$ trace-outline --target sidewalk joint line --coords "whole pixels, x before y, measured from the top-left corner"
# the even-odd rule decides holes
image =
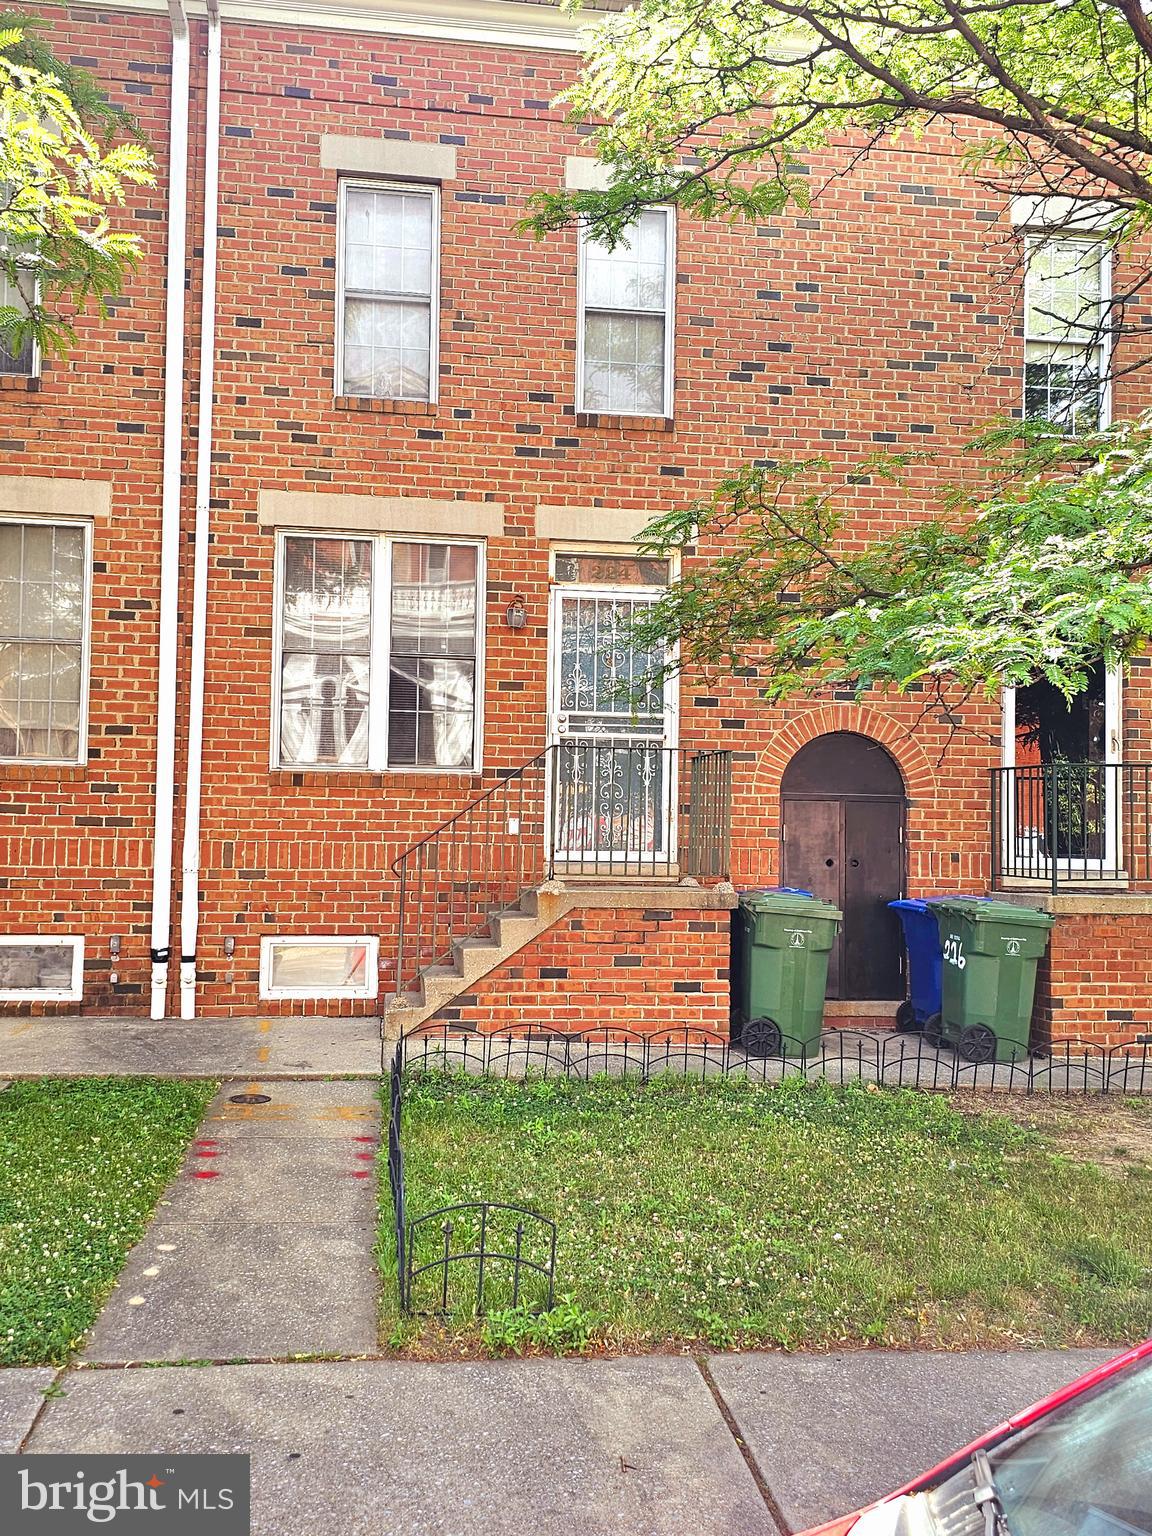
[[[781,1536],[793,1536],[793,1527],[786,1519],[763,1472],[741,1433],[737,1422],[713,1376],[706,1356],[695,1356],[695,1363],[751,1475],[765,1505]]]
[[[69,1365],[58,1367],[50,1385],[41,1395],[41,1400],[25,1433],[18,1443],[16,1454],[28,1454],[27,1448],[34,1433],[40,1423],[62,1380],[69,1370]]]

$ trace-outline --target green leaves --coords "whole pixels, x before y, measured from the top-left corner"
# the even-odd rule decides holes
[[[0,271],[9,286],[9,302],[0,309],[0,339],[15,353],[31,340],[48,352],[63,353],[75,341],[73,318],[91,301],[105,315],[108,300],[120,294],[142,251],[138,236],[117,227],[111,211],[124,203],[127,185],[152,185],[155,179],[152,153],[136,136],[113,144],[116,132],[135,133],[133,119],[103,101],[89,77],[55,62],[23,18],[0,17]]]
[[[612,175],[609,191],[542,194],[532,201],[527,226],[540,234],[581,217],[609,242],[639,207],[667,200],[698,216],[764,219],[788,203],[803,207],[810,193],[803,162],[812,151],[834,144],[859,157],[884,138],[920,133],[932,120],[963,122],[968,139],[963,156],[971,172],[1074,195],[1092,178],[1091,195],[1115,195],[1124,206],[1127,235],[1146,226],[1152,211],[1148,131],[1152,27],[1130,23],[1131,10],[1085,0],[901,0],[882,6],[864,0],[646,0],[587,29],[584,72],[565,98],[575,121],[594,127],[589,141]]]
[[[644,533],[648,548],[686,553],[685,573],[636,626],[639,642],[651,650],[679,642],[678,666],[691,662],[707,672],[754,668],[765,697],[775,701],[830,686],[904,689],[932,678],[987,692],[1043,676],[1068,696],[1080,690],[1094,661],[1121,662],[1152,640],[1152,413],[1086,438],[1062,439],[1040,426],[1007,425],[981,438],[983,494],[970,488],[943,496],[945,515],[924,519],[925,479],[915,456],[876,458],[840,471],[824,458],[747,466],[720,484],[711,500],[656,519]],[[866,542],[852,534],[875,500],[877,482],[885,482],[883,516],[894,531]]]

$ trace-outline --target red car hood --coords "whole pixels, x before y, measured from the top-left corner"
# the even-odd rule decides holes
[[[1051,1394],[990,1430],[934,1467],[883,1498],[851,1514],[798,1534],[798,1536],[848,1536],[865,1511],[933,1487],[945,1480],[967,1462],[976,1451],[994,1446],[1086,1391],[1152,1354],[1152,1338],[1097,1367],[1072,1383]]]

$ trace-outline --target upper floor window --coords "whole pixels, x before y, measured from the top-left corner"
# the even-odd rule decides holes
[[[412,540],[388,537],[290,533],[280,539],[279,686],[276,763],[282,767],[323,766],[362,768],[472,768],[478,761],[478,708],[483,606],[483,549],[476,543]]]
[[[438,256],[439,196],[435,188],[342,180],[340,187],[340,256],[338,278],[337,394],[434,402],[437,382]]]
[[[1094,430],[1106,424],[1108,351],[1107,317],[1109,253],[1105,243],[1099,239],[1039,236],[1029,240],[1026,249],[1025,311],[1025,417],[1045,420],[1069,434]]]
[[[643,211],[613,251],[583,233],[580,244],[580,308],[578,342],[578,406],[582,410],[635,415],[672,415],[674,232],[672,209],[660,208]]]
[[[33,377],[38,373],[37,349],[31,340],[26,341],[17,351],[0,336],[0,374]],[[17,285],[13,283],[6,272],[0,270],[0,310],[11,309],[26,311],[27,301]]]
[[[0,519],[0,760],[79,763],[84,760],[88,618],[90,571],[90,524]]]

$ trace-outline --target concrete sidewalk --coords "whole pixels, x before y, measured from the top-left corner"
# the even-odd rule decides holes
[[[371,1082],[254,1082],[238,1093],[236,1083],[220,1089],[189,1148],[181,1171],[165,1193],[143,1238],[132,1251],[84,1351],[85,1360],[103,1362],[241,1359],[298,1355],[375,1353],[377,1345],[376,1191],[373,1176],[378,1143],[379,1105]],[[253,1096],[268,1102],[234,1103]]]
[[[379,1077],[383,1060],[379,1018],[202,1018],[187,1023],[176,1020],[151,1021],[133,1018],[43,1017],[5,1020],[0,1025],[0,1059],[6,1077],[122,1075],[240,1079],[258,1076],[270,1080],[344,1076]]]
[[[59,1376],[56,1397],[42,1399],[50,1372],[0,1371],[0,1445],[32,1452],[248,1452],[253,1458],[253,1536],[304,1536],[322,1528],[331,1536],[572,1536],[779,1536],[843,1513],[892,1488],[1112,1353],[1093,1351],[943,1354],[863,1351],[833,1355],[732,1354],[697,1360],[683,1357],[442,1363],[366,1360],[131,1369],[70,1369]]]

